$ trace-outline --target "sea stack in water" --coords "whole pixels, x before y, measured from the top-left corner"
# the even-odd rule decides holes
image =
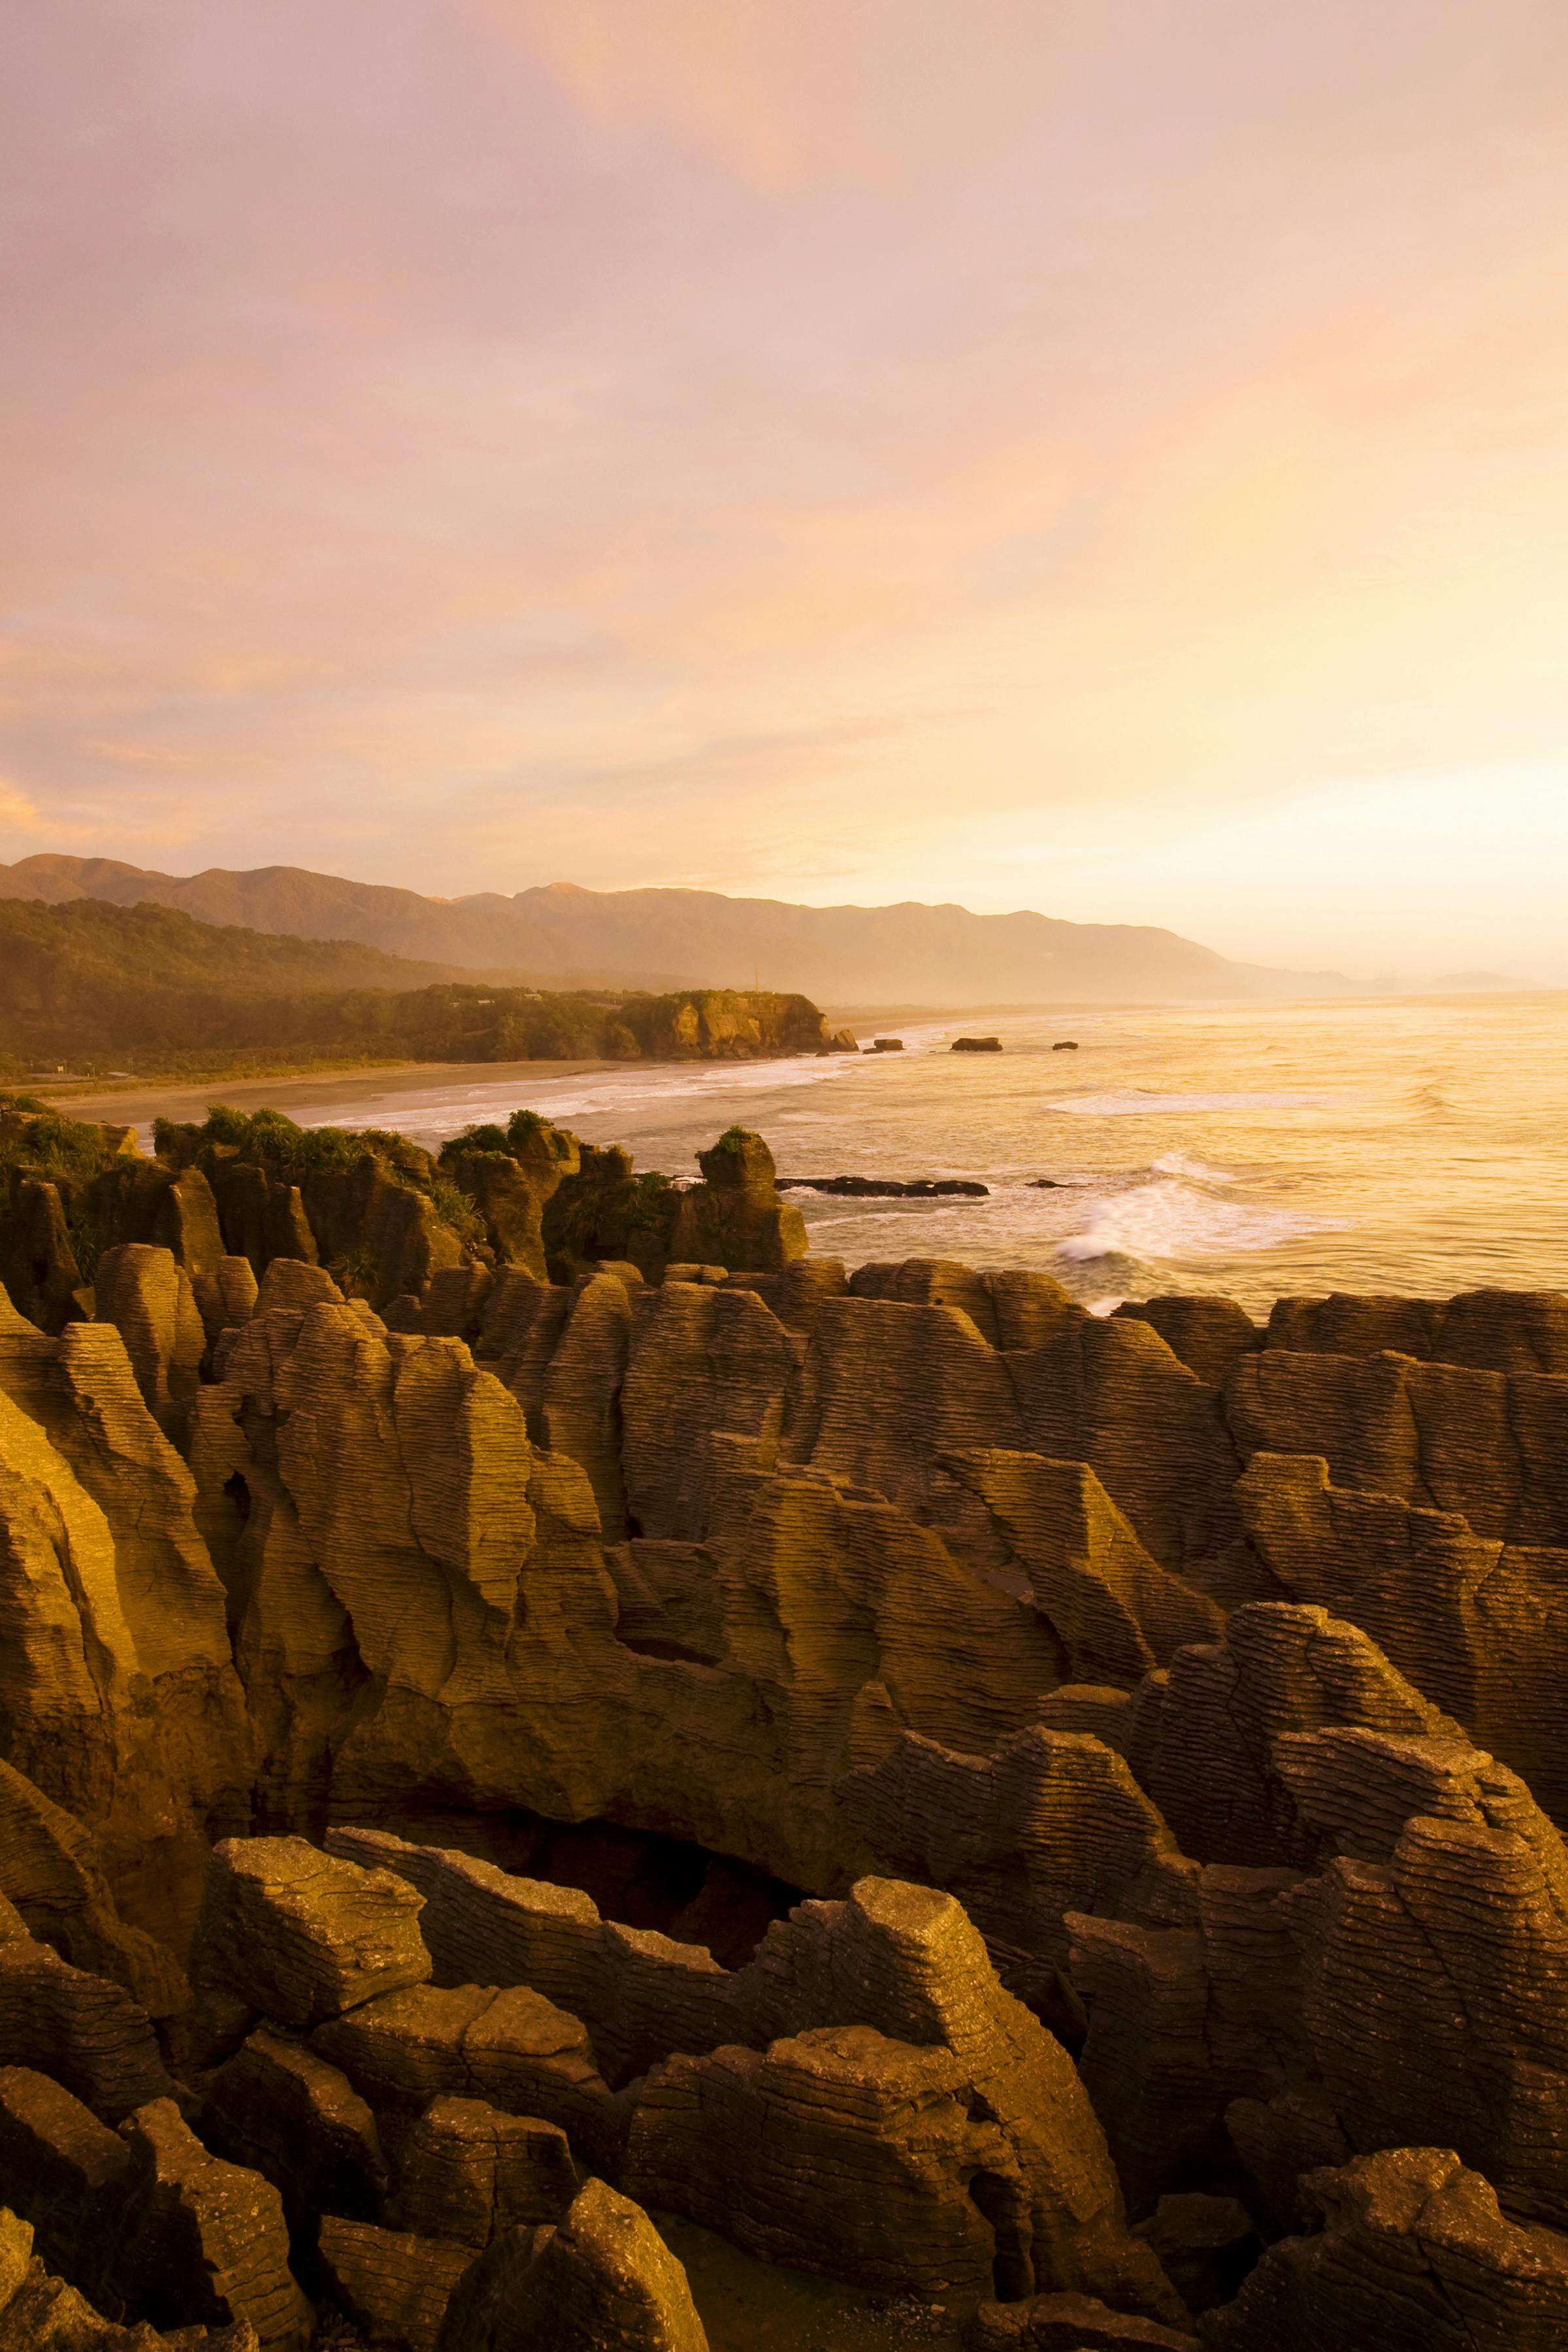
[[[1000,1039],[993,1035],[989,1036],[963,1036],[954,1041],[950,1048],[952,1053],[978,1053],[999,1052],[1003,1050]]]
[[[1283,1300],[1265,1327],[1224,1297],[1154,1298],[1099,1318],[1039,1271],[810,1257],[761,1138],[729,1129],[685,1191],[531,1118],[472,1133],[439,1165],[397,1137],[332,1138],[228,1113],[139,1160],[96,1131],[21,1127],[0,1244],[33,1313],[0,1313],[0,2352],[41,2342],[305,2350],[315,2305],[413,2352],[501,2352],[511,2344],[681,2352],[746,2340],[757,2276],[825,2344],[869,2294],[907,2297],[910,2329],[985,2347],[1559,2352],[1568,2338],[1568,1299],[1551,1293]],[[731,2246],[684,2273],[678,2247]]]

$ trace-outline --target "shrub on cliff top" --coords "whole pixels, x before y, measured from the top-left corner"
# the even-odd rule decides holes
[[[368,1153],[374,1153],[396,1180],[428,1192],[434,1171],[429,1155],[399,1133],[379,1129],[348,1130],[331,1127],[303,1129],[281,1111],[265,1106],[251,1114],[221,1103],[210,1107],[206,1122],[180,1124],[161,1118],[154,1123],[154,1147],[160,1158],[187,1166],[207,1149],[219,1148],[263,1166],[273,1175],[293,1183],[320,1173],[347,1173]]]
[[[110,1156],[100,1126],[74,1120],[37,1098],[24,1095],[0,1096],[0,1168],[18,1168],[52,1181],[71,1176],[89,1178],[100,1173]]]

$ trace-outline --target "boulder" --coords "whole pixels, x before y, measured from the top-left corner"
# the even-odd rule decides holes
[[[306,2029],[384,1994],[426,1980],[432,1966],[416,1924],[423,1901],[406,1881],[385,1871],[366,1871],[323,1853],[299,1837],[223,1841],[215,1850],[192,1954],[193,1982],[238,1996],[278,2022]]]
[[[376,2219],[390,2179],[372,2111],[342,2073],[308,2047],[266,2026],[252,2032],[239,2050],[216,2070],[208,2086],[201,2115],[202,2136],[216,2154],[258,2171],[280,2192],[293,2229],[309,2231],[321,2212],[369,2221]]]
[[[561,2225],[553,2231],[518,2229],[497,2241],[474,2266],[451,2300],[437,2352],[707,2352],[708,2339],[691,2298],[684,2271],[640,2208],[597,2179],[583,2189]]]
[[[249,2321],[264,2352],[295,2352],[309,2341],[312,2315],[289,2267],[289,2241],[279,2193],[258,2175],[213,2157],[185,2125],[173,2101],[164,2098],[138,2110],[121,2127],[130,2155],[130,2170],[113,2223],[106,2231],[88,2284],[108,2304],[142,2314],[161,2328]]]
[[[0,2065],[36,2067],[59,2081],[101,2119],[115,2125],[135,2108],[167,2095],[173,2090],[148,2014],[119,1985],[68,1966],[51,1948],[26,1938],[0,1942]]]
[[[415,2117],[438,2095],[481,2098],[509,2114],[540,2118],[558,2126],[593,2163],[612,2161],[623,2135],[623,2111],[595,2066],[587,2028],[531,1989],[466,1986],[447,1990],[427,1985],[382,1996],[317,2029],[311,2047],[343,2071],[374,2110],[385,2138],[400,2153]]]
[[[423,2236],[458,2241],[482,2250],[493,2238],[520,2224],[556,2223],[573,2202],[580,2185],[566,2136],[558,2126],[536,2117],[509,2114],[483,2101],[444,2095],[434,2099],[404,2136],[396,2189],[385,2213],[390,2225]]]
[[[328,2289],[369,2345],[394,2352],[435,2352],[451,2296],[475,2258],[471,2245],[419,2236],[329,2215],[322,2221],[319,2244],[320,2263]]]
[[[737,1127],[727,1131],[712,1148],[698,1155],[704,1181],[679,1193],[668,1249],[669,1262],[718,1265],[731,1270],[774,1271],[807,1253],[805,1224],[798,1209],[778,1200],[773,1154],[761,1136]]]
[[[24,2067],[0,2069],[0,2200],[32,2228],[39,2258],[53,2271],[68,2276],[82,2275],[96,2266],[100,2234],[114,2223],[131,2176],[131,2158],[124,2140],[53,2079]]]
[[[513,1875],[473,1856],[406,1843],[383,1831],[347,1828],[329,1832],[329,1850],[366,1864],[385,1866],[407,1877],[426,1899],[421,1923],[440,1986],[484,1983],[530,1986],[587,2026],[600,2073],[617,2085],[676,2050],[700,2052],[748,2033],[742,1975],[726,1972],[704,1948],[676,1942],[654,1930],[629,1928],[603,1920],[593,1900],[578,1889]]]

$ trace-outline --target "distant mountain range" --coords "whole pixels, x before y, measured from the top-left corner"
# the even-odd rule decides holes
[[[448,900],[279,866],[175,877],[100,858],[38,854],[0,869],[0,897],[62,903],[81,899],[175,908],[203,921],[314,940],[351,940],[401,957],[528,984],[671,990],[703,986],[799,991],[825,1004],[964,1006],[1075,1001],[1266,998],[1343,992],[1349,983],[1338,973],[1288,971],[1235,962],[1162,928],[1072,923],[1029,912],[978,916],[956,905],[818,908],[669,887],[601,893],[561,883],[503,896],[488,892]]]

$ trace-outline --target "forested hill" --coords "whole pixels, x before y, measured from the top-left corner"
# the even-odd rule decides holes
[[[830,1041],[818,1009],[801,995],[697,990],[656,994],[590,990],[560,992],[493,985],[440,965],[415,963],[353,941],[276,937],[241,927],[207,925],[175,908],[80,900],[61,905],[0,899],[0,1065],[8,1077],[63,1067],[79,1074],[213,1076],[367,1061],[499,1061],[563,1058],[735,1058],[828,1049]]]

